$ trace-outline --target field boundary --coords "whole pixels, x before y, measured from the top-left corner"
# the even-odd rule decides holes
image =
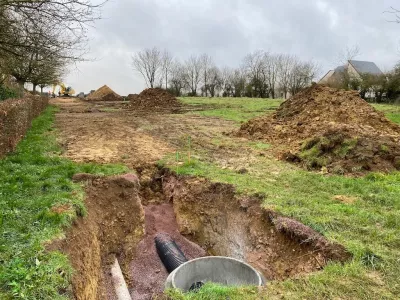
[[[0,102],[0,158],[4,157],[8,153],[14,150],[19,142],[25,135],[27,131],[31,126],[33,119],[40,115],[40,114],[48,104],[49,100],[47,97],[26,97],[21,99],[10,99]]]

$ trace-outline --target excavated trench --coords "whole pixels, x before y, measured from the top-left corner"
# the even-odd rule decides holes
[[[341,245],[330,243],[322,236],[310,228],[298,222],[262,208],[258,197],[244,197],[236,195],[233,186],[191,177],[178,177],[167,170],[139,170],[138,176],[132,174],[110,177],[98,177],[86,174],[77,174],[73,180],[84,182],[86,187],[86,198],[87,216],[77,219],[65,238],[56,243],[56,247],[68,255],[75,270],[72,280],[72,291],[65,291],[76,299],[116,299],[110,275],[110,265],[117,256],[128,286],[132,299],[150,299],[155,295],[162,293],[165,280],[168,274],[157,255],[154,242],[154,238],[157,233],[166,232],[173,238],[189,259],[209,255],[219,255],[233,257],[247,262],[261,272],[267,280],[279,280],[320,270],[331,260],[344,261],[350,258],[350,254]]]

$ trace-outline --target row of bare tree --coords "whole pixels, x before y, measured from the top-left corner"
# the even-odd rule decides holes
[[[27,82],[32,83],[35,90],[38,85],[42,87],[58,81],[68,67],[75,62],[83,60],[83,56],[87,51],[87,29],[96,19],[100,18],[100,8],[102,4],[95,5],[89,0],[0,0],[0,84],[11,77],[22,87]]]
[[[245,56],[239,68],[217,67],[213,60],[208,54],[194,55],[183,61],[176,59],[166,50],[162,51],[155,47],[151,49],[145,49],[136,53],[132,57],[132,63],[133,69],[142,75],[148,87],[163,87],[178,95],[187,94],[191,96],[203,95],[213,97],[220,94],[233,97],[272,97],[281,96],[286,97],[289,93],[293,95],[310,84],[317,74],[319,66],[311,61],[302,61],[296,56],[281,54],[275,54],[264,51],[256,51]]]

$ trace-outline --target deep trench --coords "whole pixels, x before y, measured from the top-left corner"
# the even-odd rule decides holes
[[[344,261],[350,257],[349,253],[340,245],[328,242],[325,238],[310,228],[298,222],[262,208],[260,196],[239,196],[232,185],[211,182],[198,178],[176,176],[168,170],[152,168],[148,170],[139,170],[138,176],[132,174],[123,176],[99,177],[83,174],[76,175],[73,180],[85,182],[87,195],[85,202],[88,210],[88,216],[77,220],[60,247],[68,255],[76,271],[72,281],[72,296],[77,299],[116,299],[110,277],[109,264],[115,256],[119,259],[132,299],[150,299],[154,296],[162,293],[167,273],[155,251],[154,236],[161,231],[171,235],[189,259],[209,255],[217,255],[233,257],[247,262],[261,272],[267,280],[283,280],[287,278],[320,270],[331,260]]]

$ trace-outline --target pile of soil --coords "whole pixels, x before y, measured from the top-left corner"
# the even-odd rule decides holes
[[[358,95],[357,91],[350,91],[340,90],[321,85],[314,84],[281,104],[275,114],[263,116],[253,119],[242,125],[239,131],[239,136],[249,136],[267,141],[277,146],[279,157],[283,159],[301,164],[309,169],[320,169],[325,172],[330,172],[339,174],[362,173],[369,171],[379,171],[388,172],[400,169],[400,127],[386,118],[383,113],[376,110]]]
[[[139,95],[131,94],[126,99],[130,101],[130,107],[136,110],[147,110],[173,108],[177,108],[181,106],[180,102],[171,94],[167,91],[160,88],[149,88],[142,91]]]
[[[86,99],[88,100],[95,101],[122,101],[123,99],[121,96],[116,93],[110,88],[106,85],[103,86],[94,92],[89,95]]]

